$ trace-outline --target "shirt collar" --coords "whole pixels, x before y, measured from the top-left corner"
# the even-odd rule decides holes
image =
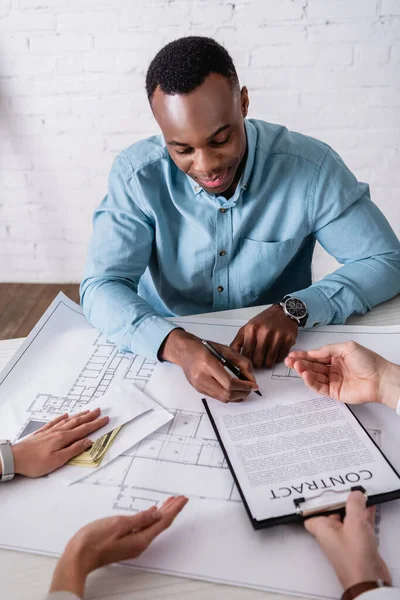
[[[255,160],[257,137],[257,133],[256,129],[252,123],[246,119],[244,122],[247,141],[247,157],[245,167],[238,183],[237,188],[233,197],[237,200],[241,190],[247,190],[249,185],[250,176],[251,176]],[[191,177],[187,175],[187,178],[195,195],[197,195],[203,192],[208,195],[202,187],[195,181]]]

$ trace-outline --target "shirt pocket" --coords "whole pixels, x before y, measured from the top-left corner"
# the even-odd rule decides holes
[[[246,238],[240,238],[239,243],[240,269],[239,267],[239,290],[242,296],[248,301],[253,301],[263,296],[278,278],[290,261],[294,254],[295,240],[294,238],[276,242],[258,241]]]

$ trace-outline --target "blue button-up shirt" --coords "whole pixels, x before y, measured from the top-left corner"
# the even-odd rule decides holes
[[[368,184],[358,182],[331,147],[314,139],[259,120],[245,120],[248,150],[246,164],[234,195],[229,199],[207,193],[175,165],[169,155],[162,136],[155,136],[134,144],[117,157],[111,170],[108,193],[94,214],[93,231],[85,277],[81,285],[82,304],[88,320],[124,350],[155,358],[162,342],[175,325],[163,317],[169,317],[245,307],[277,302],[286,294],[293,294],[306,302],[309,314],[307,328],[316,324],[343,323],[352,313],[362,313],[400,292],[400,243],[384,216],[370,200]],[[344,266],[312,285],[311,263],[315,239]]]

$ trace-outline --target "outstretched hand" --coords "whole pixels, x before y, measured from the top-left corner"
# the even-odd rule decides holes
[[[97,520],[83,527],[68,543],[58,563],[54,574],[50,591],[70,591],[79,596],[83,596],[85,581],[88,574],[97,568],[116,562],[137,558],[142,554],[157,536],[169,527],[188,501],[185,496],[169,497],[160,508],[152,507],[133,516],[115,516]]]
[[[374,352],[352,341],[343,343],[327,345],[317,350],[291,352],[284,362],[288,367],[293,368],[300,374],[307,386],[322,395],[351,404],[359,404],[373,402],[385,402],[383,387],[388,369],[393,365]]]

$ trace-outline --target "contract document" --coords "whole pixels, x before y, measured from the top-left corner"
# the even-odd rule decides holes
[[[351,490],[358,489],[367,494],[369,505],[395,499],[400,497],[400,476],[346,405],[326,397],[314,397],[312,392],[299,390],[295,397],[282,390],[278,396],[267,392],[267,396],[261,399],[252,394],[248,400],[241,403],[224,404],[213,399],[204,400],[204,404],[221,445],[249,517],[255,529],[301,520],[311,514],[322,514],[342,509]]]

